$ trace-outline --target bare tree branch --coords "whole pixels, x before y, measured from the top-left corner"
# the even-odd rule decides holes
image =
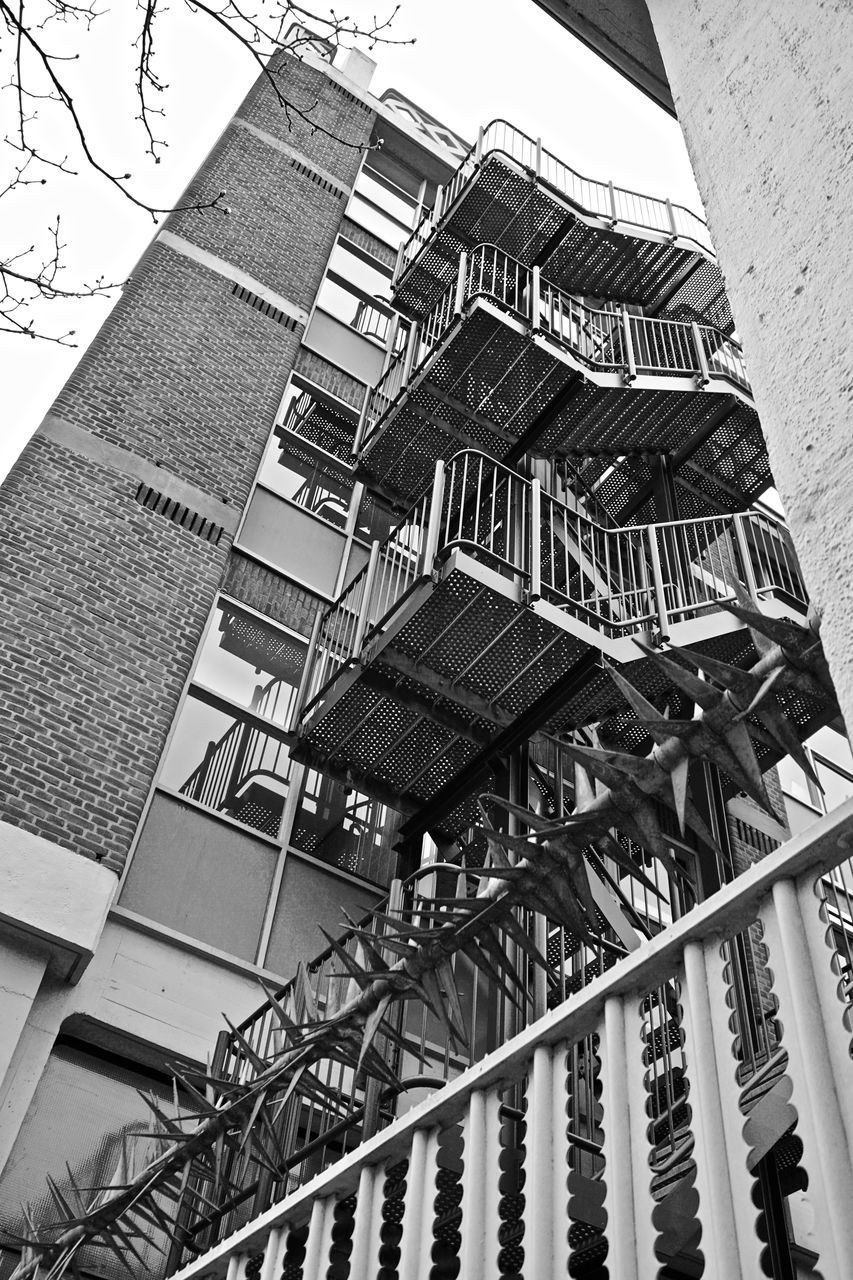
[[[120,172],[106,157],[97,121],[106,104],[82,102],[75,87],[80,67],[87,62],[94,80],[106,67],[90,37],[93,26],[109,12],[95,0],[0,0],[0,104],[15,104],[0,147],[0,202],[57,179],[96,175],[156,222],[164,214],[185,210],[228,212],[222,203],[225,192],[211,193],[184,205],[166,206],[154,202],[129,172]],[[317,101],[298,101],[282,66],[270,61],[284,45],[297,58],[321,41],[334,48],[361,44],[400,43],[388,34],[400,6],[362,26],[349,17],[284,0],[179,0],[178,8],[229,36],[241,53],[252,59],[266,79],[290,130],[299,123],[355,149],[364,150],[364,142],[329,129],[319,118]],[[66,244],[60,240],[60,218],[55,214],[35,242],[25,247],[0,244],[0,333],[41,338],[72,346],[73,331],[52,333],[41,321],[44,305],[56,300],[105,296],[114,286],[99,279],[90,284],[64,277]],[[131,153],[158,165],[166,145],[163,99],[168,87],[158,71],[159,41],[167,29],[159,20],[170,10],[167,0],[136,0],[134,23],[133,93],[139,109],[130,122],[142,130],[137,151],[131,142]]]

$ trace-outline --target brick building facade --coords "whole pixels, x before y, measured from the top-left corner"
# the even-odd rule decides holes
[[[239,1022],[321,950],[322,937],[390,892],[400,911],[405,876],[422,876],[436,859],[481,868],[485,845],[474,807],[478,788],[558,817],[589,787],[559,743],[637,751],[642,744],[609,684],[601,656],[629,671],[665,715],[690,716],[701,703],[673,679],[661,686],[630,636],[743,666],[756,658],[748,634],[718,607],[744,586],[776,617],[805,617],[807,599],[785,531],[758,499],[771,479],[738,346],[703,313],[709,279],[725,302],[715,258],[695,215],[668,205],[669,228],[645,214],[606,217],[560,189],[573,172],[511,127],[490,152],[488,129],[473,149],[397,94],[370,95],[368,58],[334,59],[319,46],[301,62],[282,52],[269,71],[309,119],[282,111],[269,77],[261,75],[180,201],[207,207],[171,214],[141,259],[119,301],[0,491],[0,601],[6,626],[0,808],[0,958],[11,978],[0,999],[7,1039],[0,1049],[0,1225],[18,1230],[22,1198],[45,1212],[44,1174],[68,1160],[83,1177],[110,1178],[122,1136],[138,1123],[137,1087],[168,1103],[167,1063],[225,1062],[220,1010]],[[716,848],[665,826],[672,873],[654,872],[630,823],[620,838],[656,905],[604,857],[594,885],[604,948],[593,957],[565,925],[531,924],[554,973],[530,983],[523,1014],[499,999],[477,1010],[478,979],[458,976],[474,1007],[476,1057],[511,1037],[777,847],[796,828],[825,805],[807,772],[762,740],[763,786],[694,770],[694,798]],[[673,1277],[698,1274],[696,1243],[670,1190],[693,1177],[690,1154],[654,1154],[661,1251]],[[808,759],[837,800],[850,787],[853,768],[831,709],[805,701],[795,708],[799,736],[819,733]],[[761,933],[745,933],[738,980],[763,1028],[776,1008]],[[523,1120],[507,1102],[507,1204],[502,1231],[514,1240],[522,1211]],[[589,1208],[570,1274],[600,1276],[602,1226]],[[420,1047],[445,1079],[465,1068],[431,1026]],[[207,1244],[246,1220],[249,1192],[204,1227]],[[683,1090],[664,1108],[655,1078],[654,1123],[683,1127]],[[585,1151],[598,1160],[595,1109],[588,1099],[573,1116],[590,1127]],[[456,1139],[445,1137],[448,1196],[458,1180]],[[260,1213],[279,1195],[259,1178],[250,1207]],[[754,442],[741,474],[731,465],[741,432]],[[111,1277],[116,1266],[85,1258],[86,1268]],[[500,1274],[518,1270],[509,1240]],[[685,529],[713,525],[704,545]],[[560,385],[554,349],[572,374]]]

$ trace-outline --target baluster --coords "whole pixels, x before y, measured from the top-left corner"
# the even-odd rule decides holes
[[[648,1125],[642,1056],[642,1021],[639,1010],[639,994],[626,997],[612,996],[605,1001],[604,1016],[599,1027],[603,1117],[602,1151],[605,1161],[604,1177],[606,1186],[604,1208],[607,1215],[608,1273],[619,1280],[645,1280],[657,1274],[658,1265],[654,1252],[655,1232],[652,1221],[654,1202],[651,1194],[646,1133]]]
[[[760,912],[783,1023],[792,1089],[791,1100],[798,1113],[798,1133],[804,1145],[802,1163],[809,1175],[808,1197],[815,1215],[821,1252],[820,1267],[827,1280],[848,1280],[853,1274],[853,1170],[850,1153],[853,1136],[853,1098],[851,1089],[850,1034],[844,1028],[829,966],[829,958],[811,876],[805,876],[798,887],[792,880],[777,881]]]
[[[728,1006],[724,958],[718,937],[687,943],[684,955],[685,976],[682,991],[695,1161],[706,1280],[732,1280],[733,1276],[761,1276],[760,1256],[761,1244],[755,1233],[756,1212],[751,1197],[753,1180],[747,1169],[748,1145],[744,1139]]]
[[[744,522],[750,516],[735,514],[733,518],[735,540],[744,575],[744,581],[750,595],[756,600],[758,599],[758,585],[755,574],[751,551],[747,540]]]
[[[315,1200],[312,1207],[305,1257],[302,1270],[303,1280],[326,1280],[326,1272],[329,1266],[335,1205],[334,1196]]]
[[[373,1280],[379,1268],[379,1252],[381,1237],[384,1172],[378,1166],[365,1166],[361,1169],[357,1196],[354,1227],[349,1265],[349,1274],[358,1280]]]
[[[566,1059],[569,1045],[564,1043],[554,1047],[541,1043],[535,1049],[527,1096],[526,1168],[524,1221],[525,1225],[525,1274],[535,1278],[567,1275],[569,1259],[568,1230],[568,1144],[566,1130]]]
[[[496,1089],[472,1092],[464,1124],[464,1152],[460,1266],[460,1276],[465,1280],[492,1280],[498,1273],[499,1234],[500,1222],[499,1210],[500,1198],[499,1182],[500,1166],[500,1096]]]
[[[398,1280],[428,1280],[432,1263],[431,1256],[432,1234],[439,1140],[439,1128],[429,1129],[416,1129],[413,1136],[402,1222],[403,1230],[398,1268]]]

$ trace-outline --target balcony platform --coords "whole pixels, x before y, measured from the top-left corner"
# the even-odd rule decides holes
[[[361,646],[348,652],[333,638],[340,634],[340,612],[354,612],[360,602],[341,600],[326,616],[317,639],[320,649],[337,649],[332,660],[318,663],[299,728],[299,755],[409,814],[430,801],[535,705],[546,705],[549,691],[562,686],[573,669],[584,673],[571,695],[554,700],[535,728],[556,733],[618,715],[626,709],[622,696],[601,664],[601,657],[621,667],[635,686],[660,705],[667,695],[679,715],[678,696],[652,660],[640,653],[633,638],[654,636],[656,604],[649,592],[629,583],[621,619],[618,607],[565,582],[561,590],[555,573],[545,571],[540,595],[532,595],[530,575],[469,538],[463,545],[441,545],[430,574],[415,575]],[[750,664],[756,657],[748,632],[706,592],[704,598],[685,603],[668,614],[667,635],[671,642],[737,665]],[[768,582],[761,588],[762,607],[773,616],[804,616],[806,606]],[[475,818],[470,800],[439,820],[435,827],[452,839]],[[689,577],[667,586],[672,575],[664,564],[662,591],[670,603],[690,589]],[[703,551],[693,568],[695,581],[708,577],[708,556]],[[723,532],[712,535],[719,575]],[[814,710],[805,706],[799,719],[807,723]],[[805,597],[798,578],[793,590]],[[726,593],[718,578],[716,591]]]
[[[537,264],[556,285],[573,293],[640,304],[652,313],[699,320],[731,333],[734,326],[721,275],[704,223],[689,211],[671,203],[584,178],[510,126],[497,122],[485,129],[482,138],[438,198],[437,207],[415,231],[401,251],[395,278],[395,306],[415,320],[426,314],[455,275],[460,254],[481,242],[491,242],[528,266]]]
[[[436,458],[448,458],[461,447],[479,448],[500,459],[520,446],[540,455],[602,455],[614,460],[628,454],[667,452],[680,464],[703,446],[714,453],[716,471],[735,494],[734,506],[745,506],[772,483],[766,449],[739,347],[714,329],[585,308],[487,246],[481,246],[465,273],[458,310],[442,302],[426,323],[408,361],[411,373],[404,379],[405,354],[399,357],[368,396],[358,454],[358,474],[397,504],[410,503],[428,480]]]

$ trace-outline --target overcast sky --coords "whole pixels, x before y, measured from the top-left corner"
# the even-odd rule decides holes
[[[506,117],[584,174],[653,195],[665,195],[702,213],[678,124],[527,0],[404,0],[391,32],[398,38],[416,36],[416,44],[372,51],[378,67],[371,89],[375,94],[394,86],[464,137],[473,138],[479,125],[495,117]],[[200,15],[192,16],[175,0],[161,26],[160,76],[170,87],[162,97],[167,116],[160,126],[170,146],[156,169],[135,139],[130,18],[135,5],[118,0],[115,12],[106,13],[79,44],[84,56],[72,66],[93,140],[120,174],[131,169],[136,187],[151,203],[173,204],[256,77],[253,60]],[[0,235],[4,249],[26,246],[58,210],[61,214],[69,278],[123,280],[156,230],[149,216],[133,208],[101,178],[59,176],[44,188],[29,189],[0,203]],[[0,438],[0,476],[5,474],[113,305],[114,299],[75,302],[44,316],[44,323],[76,330],[77,350],[0,334],[4,421]],[[346,11],[361,19],[377,11],[377,0],[352,0]],[[43,110],[45,141],[55,126]],[[9,101],[0,97],[0,108],[8,113]]]

